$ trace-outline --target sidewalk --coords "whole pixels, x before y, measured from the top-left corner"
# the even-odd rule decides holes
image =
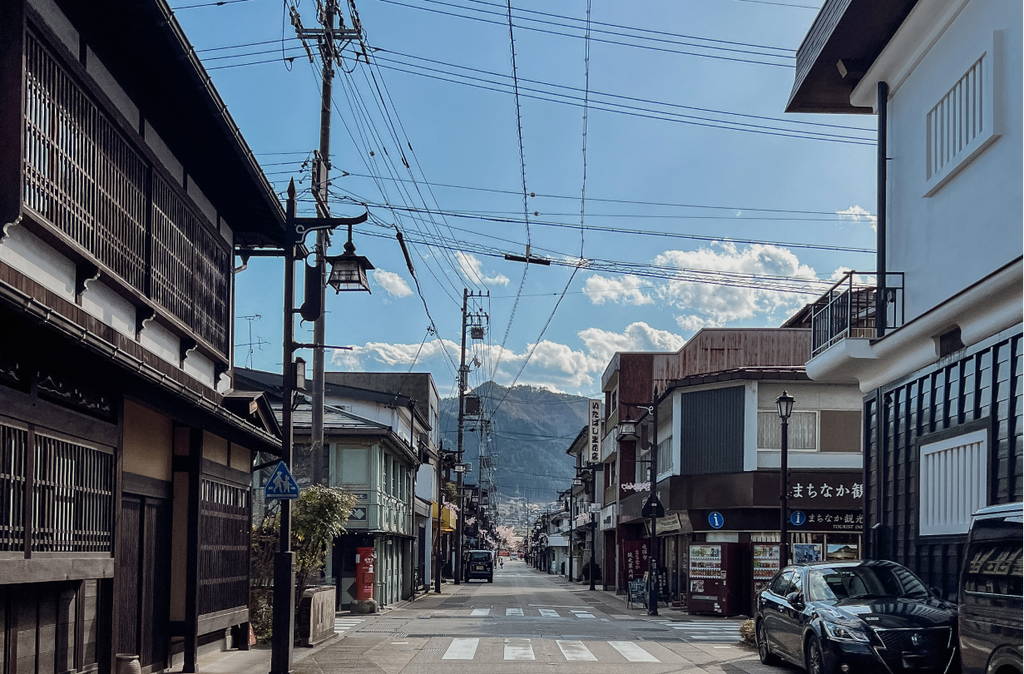
[[[269,674],[271,663],[271,644],[260,644],[252,647],[250,651],[234,650],[208,653],[199,658],[199,671],[205,674]],[[442,599],[453,594],[458,588],[452,583],[442,584],[442,592],[438,594],[432,591],[418,594],[414,599],[400,601],[386,606],[378,613],[361,615],[369,620],[409,605],[436,597]],[[344,638],[345,632],[340,632],[313,647],[293,647],[293,662],[297,663]],[[351,617],[355,615],[348,611],[338,611],[335,617]],[[180,672],[180,666],[165,671],[170,672]]]

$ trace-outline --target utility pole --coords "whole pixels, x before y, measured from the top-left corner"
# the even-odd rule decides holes
[[[312,53],[306,42],[309,38],[317,41],[322,63],[322,89],[320,119],[319,151],[314,153],[312,191],[316,203],[317,215],[322,218],[330,217],[328,193],[330,162],[330,144],[333,92],[334,65],[340,54],[338,43],[361,39],[361,31],[353,14],[354,29],[334,26],[338,14],[338,0],[327,0],[321,16],[322,27],[318,29],[302,28],[301,19],[295,7],[291,7],[291,21],[312,62]],[[322,230],[317,232],[315,248],[315,274],[318,279],[320,314],[314,322],[313,345],[311,441],[312,475],[314,484],[325,484],[323,447],[324,441],[325,351],[325,293],[325,258],[330,241],[328,232]]]
[[[459,408],[457,430],[457,454],[459,463],[463,464],[465,405],[465,395],[468,381],[468,368],[466,364],[466,334],[469,291],[464,288],[462,312],[460,363],[458,376],[459,402]],[[456,529],[456,553],[453,568],[455,577],[454,581],[456,585],[460,585],[463,571],[462,566],[464,515],[463,510],[463,470],[459,469],[457,473],[457,491],[458,521]]]
[[[456,536],[455,584],[461,584],[464,522],[463,508],[464,450],[464,430],[466,411],[465,397],[468,386],[468,378],[469,368],[466,363],[466,336],[467,327],[471,329],[471,339],[482,339],[484,332],[484,322],[489,317],[478,307],[470,314],[469,301],[489,297],[488,291],[474,292],[464,289],[462,313],[461,340],[459,376],[459,408],[456,455],[460,466],[457,470],[457,488],[458,518]],[[481,416],[480,423],[484,423]]]

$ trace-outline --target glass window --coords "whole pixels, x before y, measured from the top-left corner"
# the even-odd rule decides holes
[[[893,598],[902,597],[924,598],[929,595],[927,588],[913,573],[901,566],[876,564],[866,564],[861,566],[833,568],[813,568],[808,575],[808,600],[815,601],[840,600],[850,598],[883,597]]]
[[[975,593],[1022,597],[1022,543],[1019,539],[1015,541],[984,541],[972,543],[968,550],[963,580],[965,592]]]
[[[779,596],[784,597],[794,590],[795,583],[794,582],[795,570],[788,569],[783,571],[775,577],[770,586],[770,591]]]
[[[797,450],[817,450],[817,412],[811,411],[793,411],[788,422],[788,449]],[[757,428],[757,448],[762,449],[781,449],[781,421],[776,410],[770,411],[758,411]]]

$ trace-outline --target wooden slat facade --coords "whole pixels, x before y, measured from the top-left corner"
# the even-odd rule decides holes
[[[920,534],[920,446],[940,434],[953,435],[982,428],[989,431],[989,466],[988,501],[990,505],[1021,501],[1024,484],[1022,477],[1024,445],[1022,438],[1022,335],[998,336],[966,350],[953,354],[937,364],[865,397],[864,411],[865,507],[866,533],[866,557],[891,559],[911,568],[930,584],[949,596],[955,591],[966,535],[933,536]]]

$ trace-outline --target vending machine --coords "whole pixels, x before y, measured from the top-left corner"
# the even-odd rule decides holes
[[[743,572],[745,546],[737,543],[699,543],[690,545],[689,552],[689,575],[688,610],[690,614],[717,615],[739,615],[747,612],[745,598],[747,585]]]
[[[752,547],[752,577],[751,612],[756,604],[758,595],[768,584],[780,568],[779,562],[780,546],[775,544],[754,543]]]

